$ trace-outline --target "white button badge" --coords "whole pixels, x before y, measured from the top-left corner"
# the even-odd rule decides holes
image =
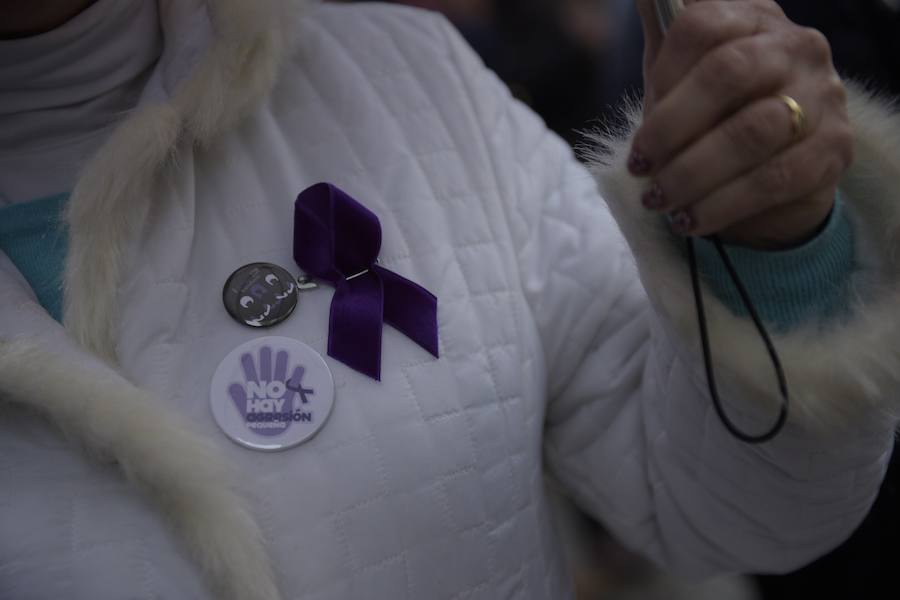
[[[321,429],[331,412],[334,399],[334,384],[330,370],[320,355],[307,345],[287,337],[269,336],[249,341],[230,352],[220,364],[213,377],[210,390],[211,409],[217,424],[230,439],[247,448],[262,451],[277,451],[290,448],[309,440]]]

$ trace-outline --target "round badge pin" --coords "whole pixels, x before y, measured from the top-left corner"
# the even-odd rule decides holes
[[[276,336],[269,336],[250,341],[232,350],[221,363],[215,372],[210,387],[210,405],[216,423],[231,440],[249,449],[260,451],[277,451],[289,449],[309,440],[321,430],[332,411],[334,400],[334,384],[331,372],[323,358],[309,346],[291,338]]]
[[[223,290],[223,302],[227,311],[237,323],[252,327],[261,328],[271,327],[282,322],[292,314],[298,303],[298,286],[293,276],[285,268],[269,263],[252,263],[239,268],[228,279]]]

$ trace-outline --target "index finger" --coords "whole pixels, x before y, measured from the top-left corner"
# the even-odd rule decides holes
[[[642,26],[644,41],[644,72],[645,78],[655,63],[657,55],[662,44],[664,33],[660,25],[660,21],[658,17],[657,4],[660,0],[636,0],[636,4],[640,18]]]
[[[774,18],[784,16],[781,10],[772,0],[685,0],[685,7],[674,21],[661,46],[651,69],[647,71],[645,84],[650,87],[657,102],[672,90],[709,51],[727,42],[769,30],[768,24]]]

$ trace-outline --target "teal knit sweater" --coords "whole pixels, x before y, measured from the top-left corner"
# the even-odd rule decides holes
[[[828,222],[822,232],[813,240],[801,247],[783,252],[766,252],[728,246],[728,253],[764,321],[778,330],[787,330],[807,320],[832,318],[845,311],[848,298],[847,282],[854,269],[854,243],[852,229],[840,197]],[[59,217],[69,195],[63,194],[0,208],[0,250],[6,253],[32,287],[41,305],[57,320],[62,320],[62,273],[67,247],[67,232]],[[744,315],[746,311],[712,244],[704,240],[697,240],[696,247],[701,274],[712,291],[737,314]]]
[[[61,321],[62,311],[62,275],[67,249],[67,232],[62,223],[61,215],[69,194],[61,194],[0,208],[0,248],[13,262],[31,286],[40,303],[56,320]]]
[[[843,200],[838,197],[831,215],[823,230],[814,239],[802,246],[784,251],[758,251],[738,246],[726,246],[727,253],[763,320],[777,331],[783,332],[806,322],[820,322],[842,317],[848,309],[850,277],[855,269],[855,246],[853,232]],[[747,312],[713,244],[707,240],[697,239],[695,245],[701,276],[715,295],[737,315],[746,316]]]

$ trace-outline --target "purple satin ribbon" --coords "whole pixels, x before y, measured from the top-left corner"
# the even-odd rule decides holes
[[[387,322],[438,358],[437,298],[422,287],[376,264],[381,245],[381,225],[375,215],[343,191],[328,183],[319,183],[302,192],[295,201],[294,234],[294,260],[310,276],[330,282],[336,289],[331,305],[328,347],[329,356],[370,377],[380,380],[383,323]]]

